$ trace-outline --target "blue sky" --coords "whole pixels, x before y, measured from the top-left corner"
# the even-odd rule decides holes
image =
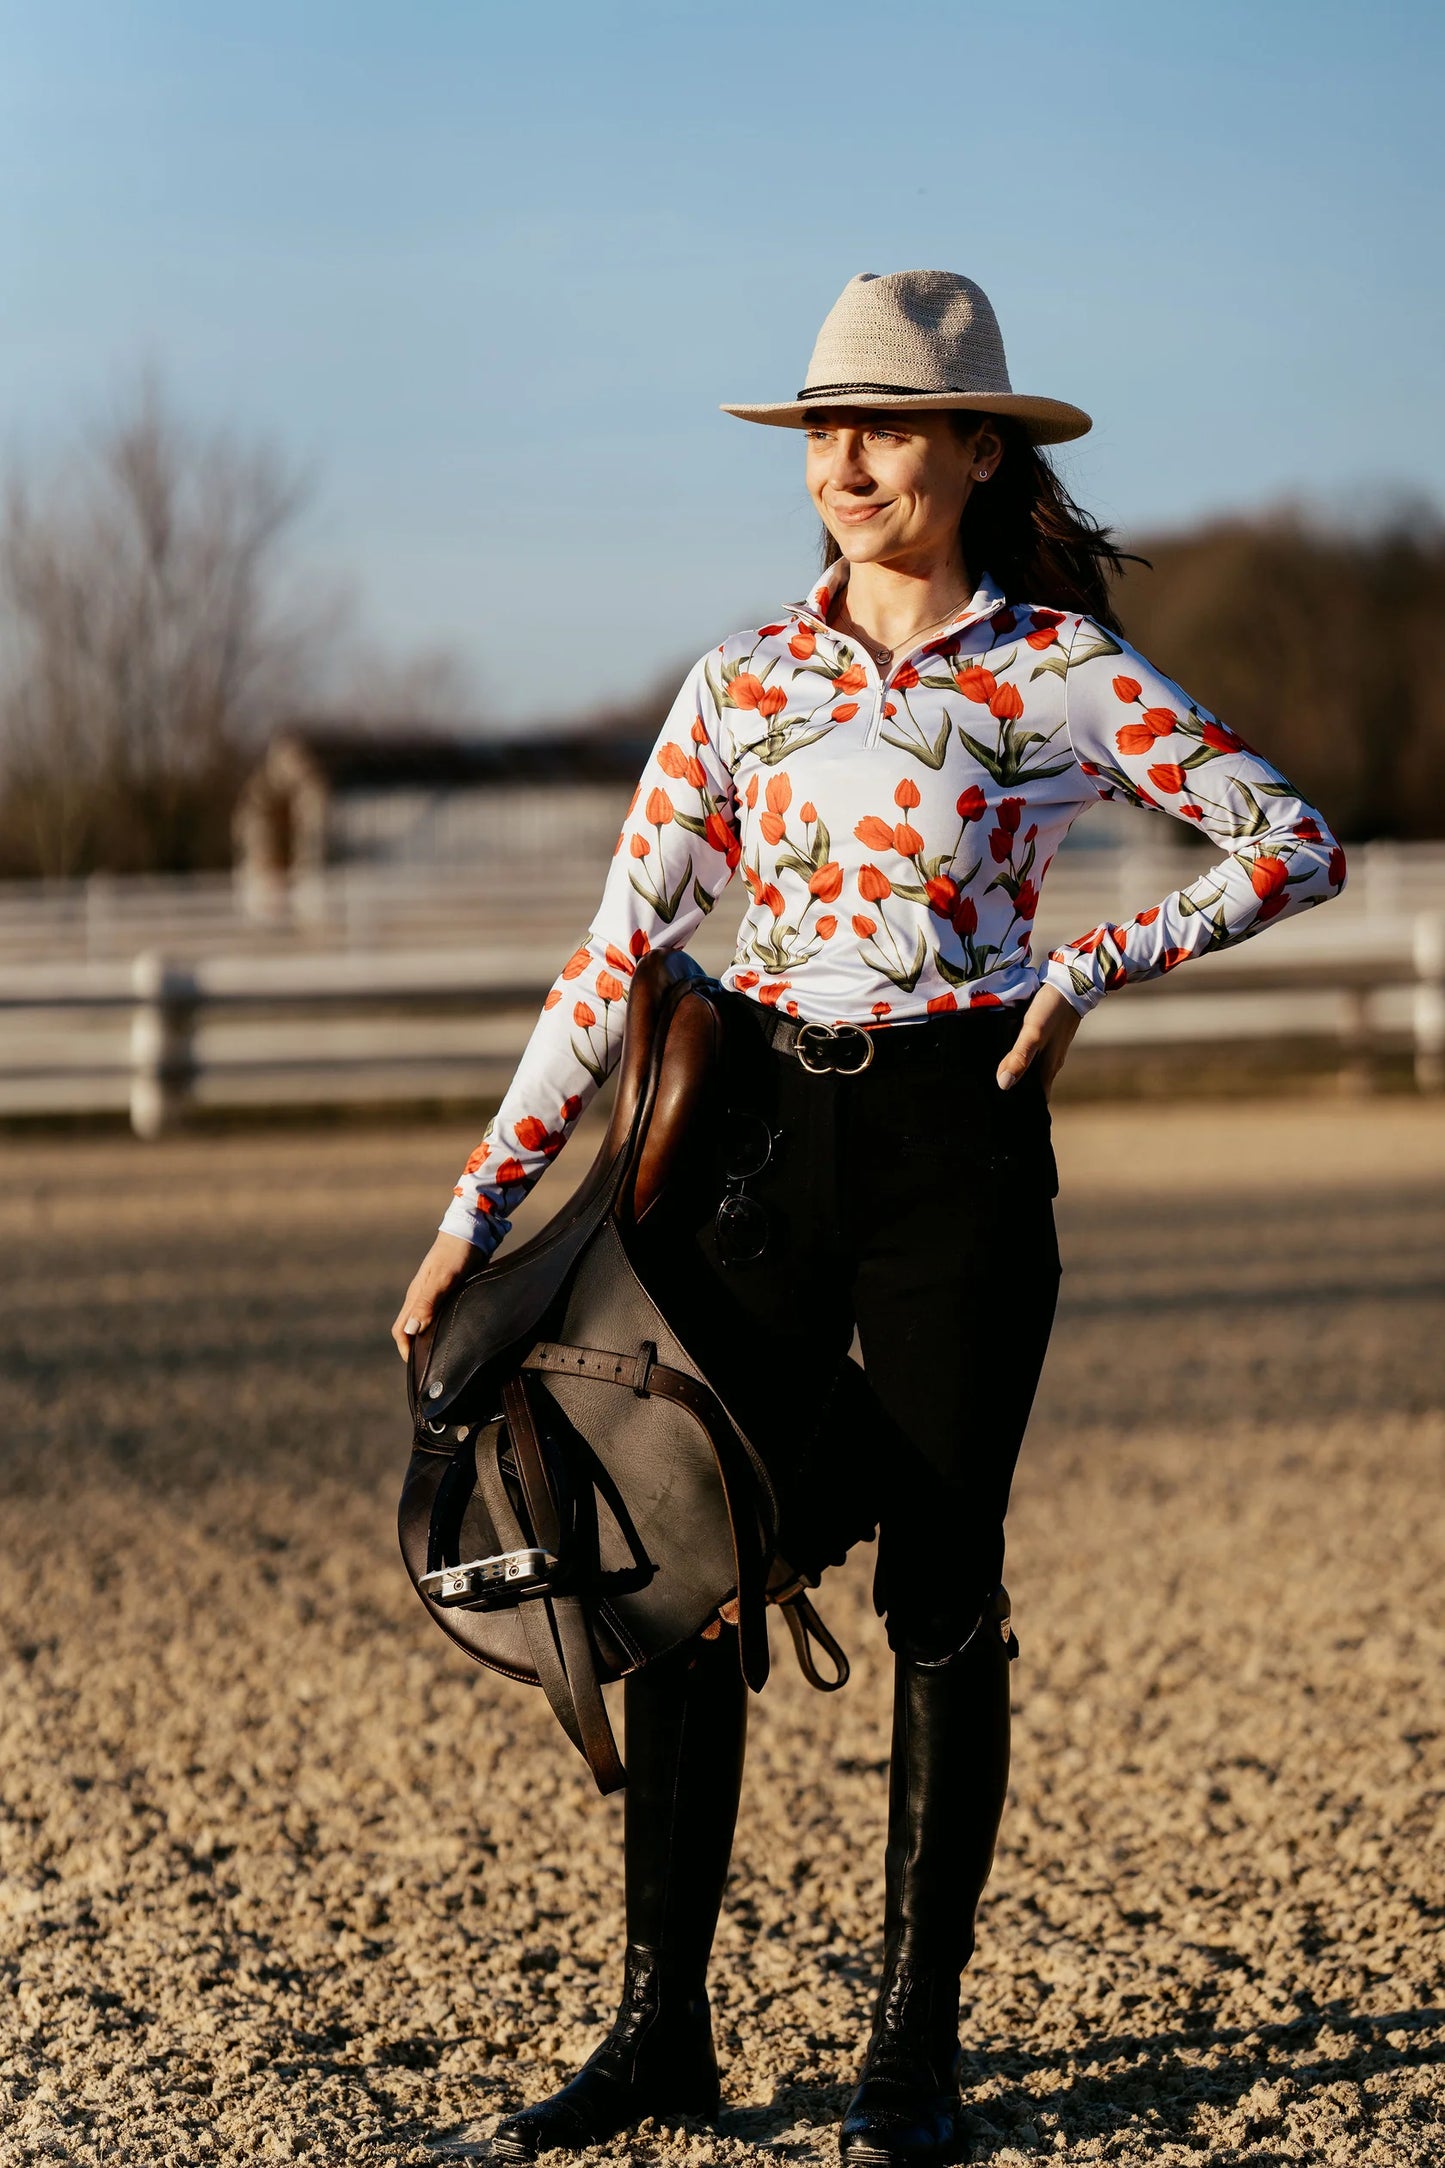
[[[1095,433],[1062,459],[1081,499],[1131,532],[1303,493],[1338,507],[1381,485],[1445,495],[1442,105],[1445,11],[1428,4],[936,4],[640,4],[462,5],[455,0],[81,0],[0,0],[0,441],[8,457],[43,457],[154,366],[185,413],[273,439],[317,478],[303,544],[309,564],[354,579],[377,640],[462,654],[488,713],[514,719],[630,691],[801,590],[815,559],[797,438],[720,416],[717,401],[786,396],[800,383],[818,321],[852,272],[939,264],[980,278],[999,308],[1016,386],[1073,398],[1096,415]]]

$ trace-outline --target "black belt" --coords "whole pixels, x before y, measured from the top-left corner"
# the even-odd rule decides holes
[[[976,1032],[986,1029],[1012,1040],[1022,1004],[957,1011],[921,1022],[869,1028],[847,1023],[833,1025],[797,1020],[745,997],[764,1037],[774,1051],[794,1058],[811,1073],[859,1074],[877,1061],[890,1066],[903,1061],[936,1058],[940,1052],[960,1043],[955,1035],[964,1031],[972,1041]]]

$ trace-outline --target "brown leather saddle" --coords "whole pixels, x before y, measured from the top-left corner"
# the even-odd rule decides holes
[[[698,1635],[735,1622],[742,1675],[756,1691],[769,1674],[766,1601],[780,1603],[806,1674],[825,1691],[845,1683],[848,1662],[809,1604],[804,1582],[777,1559],[778,1497],[764,1459],[681,1340],[651,1272],[640,1270],[641,1237],[685,1154],[691,1127],[714,1107],[727,1027],[725,996],[684,953],[652,953],[631,981],[614,1106],[602,1150],[568,1205],[535,1239],[501,1254],[452,1288],[408,1367],[415,1441],[398,1512],[401,1546],[408,1573],[435,1621],[477,1661],[541,1688],[605,1793],[625,1781],[601,1688]],[[814,1641],[829,1654],[834,1676],[825,1679],[812,1657]]]

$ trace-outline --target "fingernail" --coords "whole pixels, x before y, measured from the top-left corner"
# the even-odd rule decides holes
[[[997,1073],[996,1081],[1000,1089],[1006,1091],[1011,1088],[1015,1081],[1013,1073],[1001,1068]]]
[[[420,1329],[420,1325],[419,1320],[413,1318],[407,1320],[403,1328],[405,1335],[415,1335]]]

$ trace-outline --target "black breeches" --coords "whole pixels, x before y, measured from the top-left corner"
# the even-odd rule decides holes
[[[1005,1514],[1014,1469],[1049,1339],[1060,1273],[1051,1202],[1057,1187],[1044,1094],[1032,1075],[1002,1094],[994,1072],[1017,1032],[1022,1010],[965,1011],[880,1033],[875,1062],[860,1074],[814,1074],[765,1042],[753,1003],[737,995],[725,1086],[707,1115],[703,1148],[657,1236],[674,1302],[682,1281],[692,1349],[768,1458],[786,1473],[782,1553],[795,1562],[809,1553],[813,1512],[835,1533],[864,1498],[881,1535],[876,1593],[893,1644],[927,1656],[957,1647],[1002,1574]],[[716,1207],[725,1191],[748,1198],[741,1243],[718,1237]],[[857,1329],[867,1385],[828,1399]],[[767,1154],[760,1172],[726,1178]],[[738,1258],[765,1231],[761,1256]]]

